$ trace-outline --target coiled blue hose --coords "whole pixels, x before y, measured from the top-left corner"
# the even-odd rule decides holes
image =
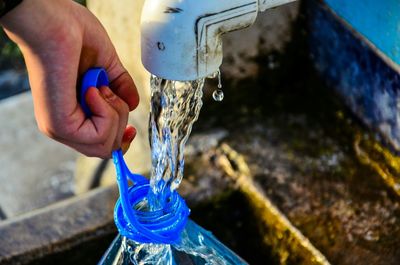
[[[175,191],[166,194],[168,199],[163,204],[161,209],[154,211],[148,211],[145,209],[136,209],[140,203],[145,203],[150,190],[149,180],[143,176],[131,173],[124,160],[122,150],[118,150],[112,152],[113,160],[117,174],[117,179],[120,196],[116,204],[114,212],[114,221],[121,235],[140,243],[169,244],[179,243],[181,233],[185,227],[190,211],[182,197]],[[85,95],[89,87],[95,87],[108,86],[109,83],[106,71],[102,68],[91,68],[83,77],[79,100],[82,107],[87,117],[91,117],[91,113],[86,103],[85,99]],[[132,181],[133,185],[128,186],[128,179]]]

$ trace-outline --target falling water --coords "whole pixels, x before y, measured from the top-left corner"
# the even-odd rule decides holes
[[[151,76],[151,110],[149,124],[149,136],[152,156],[151,189],[148,195],[147,201],[143,207],[149,210],[158,210],[164,205],[170,193],[176,189],[182,181],[184,166],[184,148],[192,129],[193,124],[198,118],[202,105],[204,79],[185,82],[171,81]],[[123,247],[128,256],[122,257],[124,261],[120,264],[155,264],[172,265],[176,264],[175,259],[180,260],[179,264],[189,265],[194,264],[214,265],[235,264],[245,264],[242,260],[225,247],[208,232],[189,220],[181,236],[181,241],[174,245],[150,244],[143,244],[126,239],[124,240]]]
[[[218,70],[211,78],[219,77],[218,78],[218,89],[214,91],[212,95],[214,100],[218,102],[219,102],[223,101],[224,97],[224,93],[222,89],[222,79],[220,70]]]
[[[204,79],[185,82],[171,81],[153,76],[151,78],[151,109],[149,125],[149,134],[152,157],[151,184],[152,189],[149,195],[149,206],[154,209],[164,204],[170,191],[175,190],[179,185],[183,177],[184,163],[184,148],[194,123],[198,117],[202,106],[202,102]]]

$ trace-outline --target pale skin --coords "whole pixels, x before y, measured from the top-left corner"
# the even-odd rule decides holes
[[[131,77],[122,65],[106,32],[98,20],[84,7],[70,0],[25,0],[0,19],[0,23],[9,37],[19,46],[22,52],[27,66],[34,104],[35,115],[39,130],[51,138],[64,144],[88,156],[93,156],[103,158],[109,158],[112,151],[121,148],[126,151],[136,134],[135,128],[127,124],[129,112],[135,109],[139,101],[138,92]],[[83,74],[91,67],[102,67],[106,69],[110,80],[110,87],[103,87],[98,90],[90,87],[86,95],[86,101],[93,115],[90,119],[86,118],[77,101],[77,87]]]

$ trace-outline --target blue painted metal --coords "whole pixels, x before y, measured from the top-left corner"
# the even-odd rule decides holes
[[[400,74],[399,67],[390,60],[386,60],[380,51],[370,44],[362,35],[355,31],[329,7],[320,1],[309,0],[307,2],[309,25],[309,37],[310,47],[317,70],[322,74],[329,86],[334,88],[341,94],[352,111],[374,130],[379,132],[395,150],[400,151]]]
[[[400,64],[400,0],[325,0],[328,6],[338,15],[351,25],[353,28],[364,36],[380,50],[397,64]]]

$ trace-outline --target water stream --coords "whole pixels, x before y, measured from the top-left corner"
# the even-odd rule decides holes
[[[177,189],[183,178],[184,164],[184,148],[192,129],[193,124],[198,118],[202,105],[204,79],[186,82],[171,81],[151,76],[151,110],[149,122],[149,136],[152,156],[151,187],[145,206],[149,211],[161,209],[171,192]],[[213,235],[189,220],[181,236],[179,244],[170,245],[154,244],[142,244],[125,239],[123,244],[124,252],[128,254],[123,259],[123,264],[161,264],[165,265],[182,264],[188,265],[195,264],[213,265],[234,264],[245,264],[242,260],[218,241]]]
[[[151,78],[151,109],[149,125],[149,134],[152,157],[151,184],[152,189],[148,197],[150,209],[156,209],[163,205],[170,191],[175,190],[179,185],[183,177],[184,163],[184,148],[193,126],[199,115],[202,106],[202,102],[204,79],[187,82],[170,81],[153,76]]]

